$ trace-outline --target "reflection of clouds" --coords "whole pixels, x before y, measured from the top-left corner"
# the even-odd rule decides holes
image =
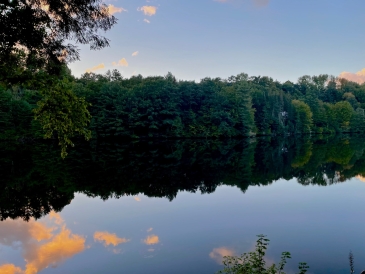
[[[64,221],[59,214],[58,214],[53,211],[51,211],[49,215],[49,217],[52,221],[53,219],[55,223],[59,225],[61,225]]]
[[[365,177],[364,177],[360,175],[356,176],[357,179],[363,182],[365,182]]]
[[[19,274],[23,273],[21,269],[22,268],[17,267],[12,264],[7,264],[0,266],[0,273],[5,274]]]
[[[147,232],[150,232],[154,229],[152,227],[148,229]]]
[[[143,242],[148,245],[152,245],[160,243],[159,242],[159,237],[155,235],[151,235],[147,236],[146,240],[145,238]]]
[[[46,243],[42,245],[35,251],[27,252],[26,261],[28,262],[26,266],[26,274],[37,273],[41,270],[46,268],[50,265],[54,266],[68,258],[69,258],[80,252],[84,250],[85,246],[84,247],[85,239],[78,235],[71,234],[71,231],[67,229],[63,226],[60,233],[54,237],[51,241]]]
[[[35,222],[32,218],[29,222],[26,222],[18,220],[8,220],[1,222],[0,227],[0,244],[8,246],[11,246],[17,242],[21,242],[22,244],[27,246],[31,244],[32,240],[40,241],[52,237],[52,233],[53,229],[45,226],[44,224]]]
[[[85,239],[81,236],[72,233],[65,225],[61,225],[63,221],[59,214],[53,212],[49,218],[53,222],[51,227],[47,226],[45,223],[37,222],[32,219],[29,222],[25,222],[21,220],[6,220],[0,224],[0,244],[10,246],[14,246],[20,242],[23,249],[23,256],[26,262],[25,270],[23,271],[18,267],[8,264],[0,266],[0,273],[4,273],[15,274],[19,273],[32,274],[37,273],[50,266],[54,266],[75,255],[81,252],[85,249]],[[54,233],[59,229],[60,233]]]
[[[95,241],[104,242],[104,246],[108,246],[111,245],[116,246],[122,243],[125,243],[129,241],[129,240],[125,238],[120,238],[116,236],[118,235],[107,232],[98,232],[98,231],[94,233],[94,239]]]
[[[121,249],[114,249],[111,251],[115,254],[120,254],[121,253]]]
[[[138,202],[142,201],[141,200],[139,197],[135,196],[134,199]]]
[[[224,258],[222,257],[227,256],[233,256],[235,255],[235,251],[232,249],[225,247],[220,247],[218,248],[214,248],[211,253],[210,251],[209,257],[215,260],[218,264],[222,264]]]
[[[35,222],[30,223],[30,226],[28,227],[30,236],[35,239],[39,242],[43,240],[48,240],[53,236],[52,231],[55,229],[53,228],[49,228],[44,225],[45,224],[40,223],[33,221]]]
[[[218,248],[214,248],[211,253],[210,251],[209,257],[215,260],[218,264],[223,265],[223,261],[225,256],[236,256],[236,251],[235,253],[234,249],[225,247],[220,247]],[[272,258],[268,258],[266,255],[264,258],[266,267],[269,267],[276,263],[275,262]],[[256,244],[255,244],[250,248],[250,252],[254,252],[256,248]],[[290,271],[284,272],[286,273],[294,273],[296,272]]]

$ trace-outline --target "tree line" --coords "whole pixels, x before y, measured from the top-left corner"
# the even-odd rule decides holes
[[[165,76],[148,77],[136,76],[126,79],[116,70],[101,74],[87,73],[78,78],[73,77],[69,70],[65,70],[60,89],[68,92],[54,92],[47,96],[36,90],[16,88],[6,89],[0,86],[0,134],[2,138],[37,138],[43,136],[45,129],[49,138],[62,134],[62,130],[69,133],[74,128],[86,135],[96,137],[153,138],[228,138],[258,135],[276,135],[324,133],[365,132],[365,84],[361,85],[356,83],[326,75],[300,77],[296,84],[289,81],[281,83],[268,77],[249,77],[246,73],[224,79],[218,78],[204,78],[200,82],[177,80],[170,72]],[[59,120],[65,120],[58,126],[56,131],[48,130],[46,125]],[[42,121],[33,120],[34,112],[43,112]],[[66,105],[59,104],[66,99],[59,100],[56,98],[59,94],[70,99]],[[71,128],[65,128],[68,123]],[[72,125],[78,121],[77,126]]]

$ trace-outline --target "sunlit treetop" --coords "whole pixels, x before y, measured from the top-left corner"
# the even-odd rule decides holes
[[[62,65],[79,59],[79,53],[76,44],[89,44],[91,49],[100,49],[109,45],[109,40],[101,35],[99,31],[108,31],[116,22],[116,18],[110,14],[106,5],[99,0],[0,0],[0,71],[7,76],[7,81],[12,82],[11,75],[17,70],[30,70],[34,72],[41,70],[47,71],[47,73],[58,74]]]

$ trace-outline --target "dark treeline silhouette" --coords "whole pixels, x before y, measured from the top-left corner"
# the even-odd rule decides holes
[[[150,197],[165,197],[171,200],[181,191],[212,193],[222,184],[236,186],[245,192],[249,186],[263,186],[268,185],[281,178],[288,179],[297,178],[301,185],[317,185],[326,186],[344,181],[358,175],[365,175],[364,138],[352,137],[321,135],[312,138],[271,138],[273,137],[228,140],[200,139],[153,142],[149,141],[122,142],[104,139],[78,143],[76,147],[64,161],[60,158],[56,143],[48,142],[35,142],[31,144],[19,144],[19,142],[0,142],[0,168],[1,180],[0,205],[0,219],[21,217],[26,220],[32,217],[38,218],[54,210],[59,211],[73,199],[76,192],[84,193],[89,196],[105,199],[127,195],[137,195],[141,193]]]
[[[66,71],[67,84],[78,97],[84,97],[90,105],[89,110],[92,116],[89,128],[94,138],[113,137],[138,138],[142,137],[159,138],[217,138],[242,137],[256,135],[275,135],[315,133],[365,132],[365,86],[326,75],[300,77],[297,83],[288,82],[282,83],[267,77],[249,77],[246,73],[224,79],[216,78],[206,78],[197,83],[193,81],[179,81],[170,73],[163,77],[150,77],[134,76],[125,80],[118,71],[114,70],[103,75],[88,73],[77,79]],[[43,133],[37,121],[32,120],[32,111],[41,97],[36,91],[29,91],[20,89],[6,90],[0,88],[0,135],[4,138],[29,138],[42,137]],[[63,110],[58,106],[57,111],[63,116]],[[46,107],[52,109],[52,102]]]

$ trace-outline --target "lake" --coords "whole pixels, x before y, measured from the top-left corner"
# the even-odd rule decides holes
[[[0,271],[11,273],[103,273],[215,273],[223,268],[222,257],[228,255],[236,255],[253,250],[258,234],[265,234],[271,240],[266,258],[269,263],[278,262],[282,251],[289,251],[292,256],[286,268],[286,273],[297,273],[298,262],[307,262],[310,268],[308,273],[350,273],[348,257],[350,251],[354,253],[356,274],[365,269],[365,223],[364,219],[365,191],[365,136],[317,136],[305,138],[290,136],[285,138],[254,138],[246,140],[192,140],[123,142],[119,140],[94,140],[77,143],[65,160],[61,160],[59,148],[51,142],[38,142],[27,144],[0,142],[0,168],[1,182],[0,205]]]

